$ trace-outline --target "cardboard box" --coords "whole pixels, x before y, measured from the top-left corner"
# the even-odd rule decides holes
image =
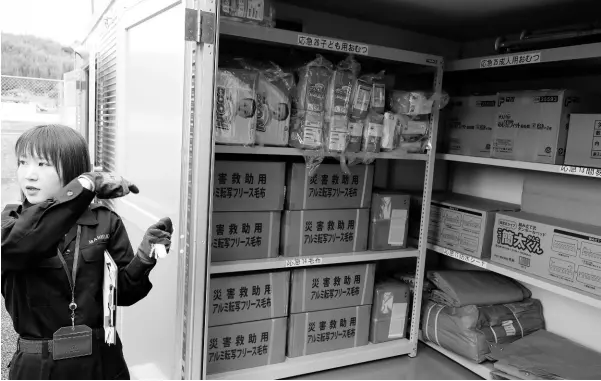
[[[540,90],[538,91],[527,91],[499,93],[499,102],[497,123],[493,129],[492,157],[512,160],[553,164],[563,164],[567,139],[569,114],[580,112],[597,112],[601,106],[601,98],[566,90]]]
[[[214,212],[212,219],[212,239],[211,262],[269,258],[276,258],[279,254],[281,212]]]
[[[493,237],[492,232],[495,219],[495,213],[501,211],[516,211],[520,209],[519,205],[481,198],[458,194],[449,194],[443,195],[437,194],[432,197],[428,235],[428,242],[468,255],[480,258],[489,258],[491,245]],[[415,197],[415,208],[421,208],[421,197]],[[416,226],[419,234],[419,220],[414,220],[411,225]]]
[[[499,212],[496,217],[491,261],[570,286],[597,295],[601,295],[601,227],[572,222],[525,212]]]
[[[296,211],[284,211],[281,233],[283,256],[292,257],[350,252],[365,251],[367,246],[369,209],[342,209],[338,210],[318,210]]]
[[[207,374],[213,374],[236,370],[280,363],[285,361],[287,318],[280,318],[213,327],[208,328]]]
[[[409,285],[400,281],[392,279],[385,279],[376,283],[374,287],[374,296],[371,314],[371,320],[369,341],[373,343],[380,343],[405,337],[405,331],[408,319],[410,299],[410,289]]]
[[[475,95],[464,97],[456,97],[448,103],[446,114],[446,138],[445,140],[447,152],[451,154],[484,157],[490,157],[491,153],[491,148],[493,128],[497,121],[497,104],[498,98],[496,94],[494,95]]]
[[[601,193],[598,179],[578,176],[558,176],[552,173],[534,172],[525,177],[522,195],[522,211],[575,222],[601,226]]]
[[[570,120],[566,150],[565,163],[567,165],[588,167],[601,169],[601,114],[572,114]]]
[[[288,309],[290,278],[290,272],[286,271],[255,273],[246,275],[215,277],[211,277],[210,284],[211,289],[209,310],[209,327],[243,322],[283,317],[288,314]]]
[[[359,306],[339,309],[334,309],[303,313],[291,314],[289,320],[287,354],[290,358],[367,345],[368,344],[370,305]]]
[[[375,267],[374,263],[308,268],[293,270],[291,275],[290,308],[290,313],[297,313],[371,304],[373,297]]]
[[[214,174],[213,211],[278,211],[283,209],[285,190],[285,162],[257,162],[235,161],[224,161],[216,160],[214,168]]]
[[[371,217],[370,221],[368,245],[369,250],[389,250],[407,247],[407,239],[410,199],[410,195],[402,194],[396,192],[382,191],[378,191],[373,194],[372,198]]]
[[[313,176],[308,177],[308,171],[304,163],[294,163],[289,165],[286,182],[287,186],[286,210],[341,209],[369,208],[371,198],[374,170],[374,165],[359,165],[348,167],[353,174],[349,175],[343,173],[339,164],[320,164]]]

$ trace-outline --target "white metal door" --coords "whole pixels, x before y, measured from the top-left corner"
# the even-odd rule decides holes
[[[202,225],[189,220],[206,219],[207,212],[189,215],[188,210],[208,210],[209,196],[209,175],[197,180],[199,174],[196,161],[210,162],[210,148],[190,149],[191,135],[206,139],[196,126],[208,128],[208,143],[211,142],[210,123],[193,123],[194,109],[201,106],[192,95],[193,59],[200,68],[198,57],[203,50],[212,50],[214,47],[199,47],[195,41],[186,41],[187,16],[199,12],[193,1],[189,5],[185,1],[163,0],[144,0],[132,2],[124,11],[117,30],[118,113],[115,160],[117,172],[134,182],[140,189],[140,194],[117,200],[116,211],[124,221],[134,249],[138,246],[146,229],[161,218],[167,216],[175,223],[170,255],[158,263],[150,277],[154,287],[148,296],[134,306],[119,311],[119,330],[124,346],[124,353],[133,379],[173,379],[183,377],[182,372],[190,363],[189,356],[203,357],[193,348],[189,348],[191,341],[185,339],[195,332],[187,321],[193,314],[191,299],[196,295],[187,291],[186,287],[197,287],[204,299],[205,277],[194,277],[198,273],[203,274],[207,271],[203,262],[194,263],[193,258],[203,258],[202,245],[193,245],[197,238],[206,243],[202,236]],[[210,82],[199,84],[198,74],[196,80],[197,88],[212,88],[213,75],[201,78]],[[210,60],[208,74],[215,64]],[[188,173],[194,174],[189,184]],[[185,232],[193,228],[191,237]],[[204,157],[195,157],[199,151]],[[191,271],[195,266],[201,271]],[[186,200],[194,200],[191,206]],[[198,313],[204,317],[202,308]],[[212,102],[212,93],[207,95]],[[200,183],[200,188],[191,185]]]

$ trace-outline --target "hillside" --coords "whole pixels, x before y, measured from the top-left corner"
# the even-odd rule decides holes
[[[53,79],[62,79],[63,73],[73,70],[73,62],[72,51],[69,47],[65,47],[57,42],[33,36],[23,35],[15,35],[7,33],[2,33],[1,38],[1,49],[2,53],[1,74],[7,75]]]

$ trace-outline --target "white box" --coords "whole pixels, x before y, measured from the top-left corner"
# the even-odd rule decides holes
[[[445,140],[447,152],[451,154],[484,157],[490,157],[491,153],[491,148],[493,128],[497,120],[497,104],[498,96],[496,95],[476,95],[464,97],[458,97],[454,98],[447,107],[450,107],[447,113],[446,124],[446,138]]]
[[[563,164],[564,160],[568,129],[569,114],[579,112],[596,112],[601,108],[601,99],[595,96],[583,94],[568,90],[539,90],[535,91],[506,92],[499,94],[497,123],[493,129],[492,152],[492,157],[501,159],[552,164]]]
[[[589,167],[594,168],[601,168],[601,114],[573,114],[570,118],[566,150],[565,165]]]

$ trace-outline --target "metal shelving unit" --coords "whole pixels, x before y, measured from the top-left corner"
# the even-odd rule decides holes
[[[555,173],[560,174],[580,176],[597,178],[601,179],[601,169],[590,168],[560,165],[544,164],[540,163],[526,162],[508,160],[479,157],[467,156],[452,154],[437,154],[435,159],[456,162],[469,163],[526,170],[535,171]]]
[[[210,254],[208,260],[209,274],[223,274],[263,270],[271,270],[321,265],[342,264],[402,258],[417,258],[416,273],[417,284],[414,299],[414,307],[411,319],[410,338],[340,350],[288,359],[283,363],[216,374],[208,375],[208,379],[277,379],[295,376],[401,355],[415,356],[417,352],[420,315],[421,285],[426,253],[427,219],[422,217],[429,215],[435,154],[412,154],[401,152],[383,152],[377,154],[353,153],[345,154],[350,158],[354,157],[399,160],[415,160],[425,162],[424,191],[424,201],[422,209],[421,244],[403,250],[385,251],[370,251],[289,258],[281,257],[270,259],[210,263]],[[364,52],[363,56],[374,59],[421,65],[415,68],[429,70],[433,75],[433,90],[440,93],[442,86],[443,61],[441,57],[367,44],[345,41],[318,36],[233,22],[223,21],[220,25],[220,36],[232,39],[239,39],[270,45],[277,45],[306,50],[310,49],[341,53],[341,57],[349,52],[330,47],[349,45],[362,47]],[[214,154],[284,156],[301,156],[314,154],[314,152],[287,147],[279,147],[214,145]],[[431,118],[432,146],[436,146],[438,118],[438,108],[434,106]],[[308,39],[320,41],[321,45],[307,46]],[[362,53],[354,53],[361,59]]]
[[[211,274],[234,273],[239,272],[265,270],[283,269],[291,267],[303,267],[321,265],[346,264],[382,260],[393,259],[410,258],[419,256],[419,250],[415,248],[407,248],[407,249],[388,251],[369,251],[345,253],[333,254],[326,254],[318,256],[298,257],[282,257],[265,259],[219,262],[211,263]]]
[[[482,259],[461,253],[436,245],[428,244],[428,248],[436,252],[456,259],[490,271],[506,276],[524,283],[539,287],[547,290],[556,294],[561,295],[576,301],[601,309],[601,297],[579,290],[575,288],[534,275],[530,274],[502,265],[494,263],[487,259]]]
[[[462,356],[456,354],[446,349],[441,347],[434,343],[423,339],[423,334],[420,330],[420,341],[452,360],[484,379],[489,380],[493,379],[490,372],[494,369],[493,363],[489,361],[486,361],[482,363],[477,363],[473,361]]]
[[[233,380],[246,379],[244,380],[257,379],[263,380],[270,379],[279,379],[297,376],[308,373],[316,372],[397,356],[409,354],[413,351],[413,345],[408,339],[402,339],[376,344],[369,344],[365,346],[293,358],[289,358],[283,363],[222,373],[218,374],[208,375],[207,378],[214,380],[222,380],[229,379]]]

